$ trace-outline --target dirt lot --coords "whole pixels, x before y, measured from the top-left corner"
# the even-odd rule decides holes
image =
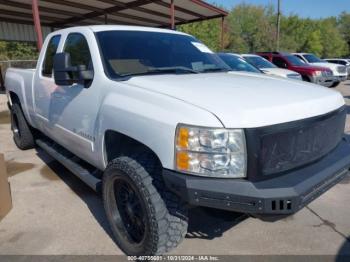
[[[91,190],[45,153],[40,150],[19,151],[13,143],[10,131],[9,118],[5,105],[5,96],[0,94],[0,151],[5,154],[12,191],[14,208],[11,212],[0,224],[0,255],[9,254],[44,255],[63,255],[122,254],[113,241],[103,209],[100,197]],[[318,199],[295,215],[274,223],[265,222],[239,214],[219,211],[210,211],[198,208],[191,210],[189,232],[186,239],[172,254],[309,254],[326,255],[350,254],[350,175],[344,180]],[[350,80],[337,88],[344,96],[346,101],[350,106]],[[350,118],[348,118],[346,130],[350,130]]]

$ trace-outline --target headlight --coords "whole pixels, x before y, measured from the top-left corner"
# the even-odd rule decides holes
[[[239,178],[246,177],[246,146],[244,132],[240,129],[222,129],[198,127],[183,125],[179,125],[176,130],[175,161],[175,167],[178,171],[201,176],[231,178]]]
[[[319,76],[317,77],[322,76],[322,71],[314,71],[313,75],[314,73],[314,76]]]

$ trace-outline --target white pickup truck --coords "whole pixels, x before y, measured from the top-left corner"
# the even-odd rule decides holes
[[[293,214],[330,188],[345,176],[350,166],[350,146],[344,131],[346,112],[343,98],[338,92],[309,83],[241,72],[231,72],[218,56],[192,36],[171,30],[124,26],[89,26],[64,29],[49,34],[45,41],[35,70],[8,68],[5,79],[11,114],[14,140],[19,149],[29,149],[37,145],[54,157],[96,191],[101,190],[108,219],[117,244],[127,255],[144,255],[163,254],[176,247],[187,233],[188,221],[187,211],[190,206],[201,206],[247,213],[253,216],[269,219]]]

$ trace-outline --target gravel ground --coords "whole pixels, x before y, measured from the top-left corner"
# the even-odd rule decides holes
[[[6,110],[5,96],[0,94],[0,152],[5,154],[12,191],[14,209],[0,223],[0,255],[9,254],[42,255],[108,255],[123,254],[112,239],[111,234],[103,209],[100,197],[92,191],[63,167],[40,150],[19,151],[13,143],[10,131],[9,116]],[[341,182],[308,206],[293,216],[273,223],[265,222],[241,214],[219,211],[210,211],[199,208],[191,209],[190,216],[191,220],[188,234],[182,244],[172,254],[210,254],[221,255],[234,254],[257,255],[268,254],[329,255],[350,254],[350,211],[349,207],[350,193],[350,177],[348,176]],[[350,106],[350,80],[337,88],[344,96],[346,101]],[[350,119],[348,119],[345,131],[350,132]]]

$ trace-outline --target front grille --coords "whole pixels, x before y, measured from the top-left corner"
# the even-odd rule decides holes
[[[346,67],[344,66],[338,66],[337,69],[338,73],[346,73]]]
[[[333,76],[333,72],[331,71],[325,70],[327,71],[322,71],[322,76],[325,77],[329,77]]]
[[[320,159],[331,151],[337,146],[341,139],[344,131],[346,114],[345,107],[334,112],[318,117],[283,124],[260,128],[246,130],[248,150],[249,155],[254,155],[254,157],[248,156],[248,175],[261,177],[276,174],[280,174],[286,171],[291,170]]]

